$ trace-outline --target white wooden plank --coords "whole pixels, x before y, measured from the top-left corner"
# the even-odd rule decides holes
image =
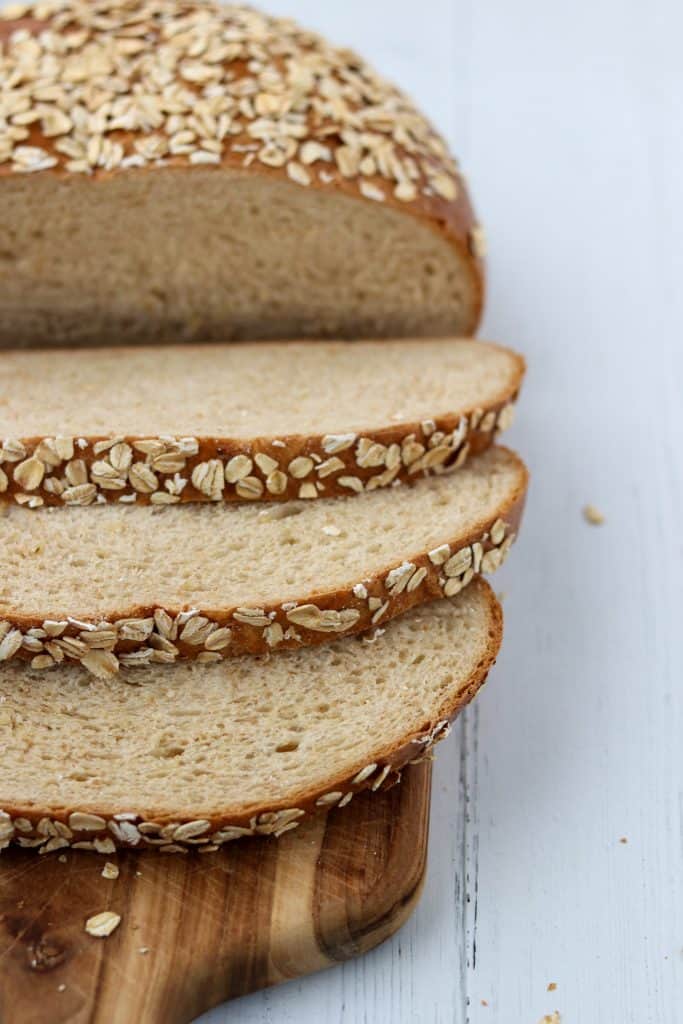
[[[683,267],[680,117],[673,98],[683,85],[671,45],[682,20],[674,4],[654,4],[652,25],[636,4],[577,5],[563,10],[534,2],[506,5],[501,1],[477,6],[474,27],[470,172],[492,230],[492,291],[487,331],[519,342],[532,366],[518,442],[530,458],[535,477],[524,539],[508,574],[508,635],[498,682],[481,699],[478,961],[468,980],[473,1024],[532,1021],[557,1008],[565,1021],[674,1022],[681,1015],[681,751],[683,650],[676,622],[681,610],[680,562],[681,466],[673,454],[683,435],[681,396],[682,354],[675,335],[682,316],[675,283]],[[583,524],[578,510],[588,500],[605,509],[609,522],[599,530]]]

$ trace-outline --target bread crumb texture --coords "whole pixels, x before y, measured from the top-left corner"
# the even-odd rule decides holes
[[[480,687],[497,653],[501,636],[501,612],[488,585],[477,579],[458,596],[409,613],[389,623],[384,634],[370,646],[355,638],[340,639],[316,650],[291,651],[269,660],[246,657],[209,665],[186,661],[169,669],[153,666],[106,680],[91,679],[68,666],[39,677],[19,663],[0,666],[0,701],[3,711],[3,771],[0,790],[0,850],[12,842],[42,854],[73,848],[111,855],[116,847],[157,848],[161,853],[208,852],[244,835],[279,836],[297,827],[306,814],[346,806],[358,790],[383,788],[396,780],[404,764],[421,760],[449,731],[449,722]]]
[[[498,346],[462,339],[393,340],[389,341],[259,343],[215,346],[143,346],[133,349],[16,350],[3,355],[3,372],[12,385],[0,408],[0,496],[32,509],[48,505],[87,505],[107,502],[173,504],[183,501],[280,501],[353,494],[458,468],[470,454],[483,450],[510,424],[524,369],[522,358]]]
[[[409,608],[439,596],[454,597],[477,574],[494,572],[506,558],[516,534],[526,482],[526,469],[512,452],[494,447],[467,463],[458,474],[421,480],[412,487],[376,491],[353,498],[268,506],[216,504],[181,505],[171,509],[137,506],[41,510],[28,516],[21,508],[8,505],[0,508],[0,546],[5,553],[5,575],[0,584],[0,662],[29,658],[33,669],[50,669],[72,659],[101,679],[114,675],[120,664],[133,667],[191,657],[207,665],[229,655],[259,653],[325,642],[333,636],[361,632],[384,623]],[[88,591],[83,590],[83,572],[88,573]]]

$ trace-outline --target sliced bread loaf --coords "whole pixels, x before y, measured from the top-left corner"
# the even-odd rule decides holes
[[[348,495],[461,465],[469,453],[481,452],[509,422],[525,369],[522,357],[498,346],[465,340],[433,339],[379,342],[263,343],[234,346],[150,347],[127,349],[13,351],[0,356],[0,371],[7,384],[0,410],[0,495],[29,506],[90,504],[100,501],[162,504],[202,500],[289,500]]]
[[[109,676],[121,663],[173,662],[178,656],[210,661],[226,655],[263,652],[318,643],[375,626],[424,601],[457,593],[477,572],[494,570],[506,555],[518,527],[527,481],[525,465],[510,450],[494,447],[470,460],[458,474],[424,479],[415,484],[346,498],[266,506],[217,504],[181,505],[166,509],[149,506],[106,506],[97,512],[90,509],[44,509],[30,514],[11,504],[0,509],[0,547],[3,569],[0,585],[0,661],[16,657],[30,658],[35,668],[49,668],[65,659],[78,660],[94,674]]]
[[[122,678],[88,681],[71,666],[38,676],[18,663],[0,667],[0,734],[4,754],[0,787],[0,849],[12,840],[43,853],[69,846],[109,853],[117,846],[156,846],[163,852],[182,852],[193,847],[209,850],[243,835],[280,834],[296,827],[306,812],[347,804],[357,790],[385,786],[396,780],[404,763],[424,757],[435,740],[445,737],[450,722],[479,689],[498,652],[502,627],[501,610],[488,585],[477,579],[455,599],[436,602],[392,622],[374,642],[348,637],[321,649],[290,652],[269,660],[245,657],[207,666],[184,661],[167,672],[154,666],[130,676],[130,686]]]
[[[462,177],[444,141],[410,101],[351,51],[336,48],[289,20],[270,18],[247,8],[199,0],[43,0],[0,8],[0,345],[320,336],[335,337],[473,333],[479,319],[483,292],[482,241]]]

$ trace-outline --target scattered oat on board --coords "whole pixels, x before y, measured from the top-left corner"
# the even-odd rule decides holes
[[[97,937],[108,937],[119,925],[121,921],[121,916],[115,912],[109,911],[105,911],[87,918],[85,926],[86,932],[92,936]]]
[[[603,525],[605,521],[603,514],[592,504],[584,505],[583,513],[585,520],[592,525]]]

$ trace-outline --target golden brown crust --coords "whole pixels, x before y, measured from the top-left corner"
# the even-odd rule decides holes
[[[287,22],[266,19],[266,41],[250,39],[247,29],[245,47],[264,46],[263,61],[281,75],[294,94],[281,111],[269,109],[269,93],[261,106],[252,100],[258,89],[245,92],[251,107],[240,107],[231,130],[217,139],[215,169],[240,170],[328,193],[343,194],[365,203],[377,202],[413,217],[444,237],[457,250],[470,278],[469,322],[462,323],[462,333],[474,334],[480,318],[484,294],[483,240],[463,178],[441,137],[400,91],[387,84],[354,54],[328,45],[324,40]],[[87,128],[54,134],[58,129],[41,118],[28,122],[20,115],[17,124],[25,138],[4,141],[0,129],[0,181],[23,168],[16,158],[17,146],[39,153],[36,173],[62,177],[84,172],[95,187],[115,174],[147,173],[160,167],[191,175],[195,151],[209,152],[198,142],[191,143],[192,152],[175,153],[164,150],[159,159],[143,158],[143,166],[125,165],[128,158],[142,158],[136,143],[155,136],[167,141],[162,124],[153,128],[143,123],[134,130],[98,125],[98,139],[103,138],[117,149],[88,159],[85,152],[94,132]],[[9,51],[10,37],[19,29],[36,38],[47,29],[72,36],[76,28],[87,33],[73,52],[108,38],[107,32],[96,31],[89,15],[84,19],[77,14],[84,4],[57,4],[72,13],[39,19],[31,16],[0,22],[0,53]],[[304,107],[306,131],[281,165],[271,166],[272,156],[263,150],[274,144],[270,136],[257,135],[264,148],[254,150],[254,122],[271,120],[279,130],[279,118],[298,113],[300,98],[312,105]],[[184,16],[197,10],[210,10],[221,26],[242,17],[244,8],[223,9],[211,4],[142,0],[136,5],[143,13],[165,7]],[[229,73],[221,83],[235,95],[241,81],[254,77],[244,53],[213,62]],[[292,54],[295,61],[315,60],[315,77],[302,86],[286,66]],[[154,55],[163,40],[156,15],[148,20],[144,55]],[[339,150],[349,151],[349,138],[364,139],[360,157],[352,153],[351,170],[336,156]],[[312,142],[327,148],[332,157],[309,162],[302,146]],[[180,77],[175,79],[188,94],[202,95],[202,83]],[[343,101],[326,105],[323,84],[331,80]],[[83,142],[83,159],[63,151],[64,140]],[[138,75],[136,54],[131,55],[131,83]],[[361,171],[357,165],[362,158],[370,158]],[[412,198],[402,200],[401,184]]]
[[[371,763],[357,766],[352,773],[332,776],[322,788],[293,795],[291,800],[278,802],[269,807],[253,804],[238,808],[225,808],[206,819],[193,819],[191,809],[177,808],[148,817],[142,812],[93,804],[82,807],[36,807],[5,803],[0,812],[0,850],[13,842],[46,853],[72,846],[110,854],[117,847],[147,848],[154,845],[162,852],[185,853],[194,847],[203,852],[217,849],[225,842],[248,835],[279,835],[297,826],[302,818],[322,810],[346,805],[357,791],[386,788],[398,781],[403,767],[429,756],[434,744],[447,736],[452,723],[464,706],[471,701],[483,684],[497,657],[502,640],[503,623],[502,610],[491,589],[482,579],[475,579],[471,585],[486,593],[489,615],[487,653],[465,684],[447,698],[436,714],[406,736],[401,744],[392,748],[378,746]]]
[[[111,502],[150,504],[207,501],[284,501],[347,496],[391,485],[396,481],[411,483],[427,475],[438,474],[459,468],[470,456],[484,452],[511,423],[522,375],[522,363],[517,383],[484,408],[473,409],[356,433],[239,439],[202,437],[177,438],[122,435],[115,438],[99,435],[71,438],[41,436],[6,439],[0,447],[0,502],[12,500],[33,510],[45,506],[92,505]]]
[[[41,615],[6,614],[0,626],[0,660],[19,658],[30,661],[34,668],[48,669],[64,661],[78,662],[100,678],[113,675],[121,666],[172,663],[178,658],[195,658],[206,662],[244,654],[263,654],[317,644],[384,626],[391,619],[420,604],[458,593],[477,573],[494,571],[503,562],[520,527],[528,478],[526,466],[516,457],[520,481],[508,500],[490,519],[482,520],[466,534],[450,539],[434,550],[411,553],[402,564],[388,566],[368,579],[350,582],[347,587],[304,595],[297,601],[273,602],[262,607],[182,608],[145,605],[111,610],[105,621],[89,622],[76,618],[60,620],[48,607]]]

